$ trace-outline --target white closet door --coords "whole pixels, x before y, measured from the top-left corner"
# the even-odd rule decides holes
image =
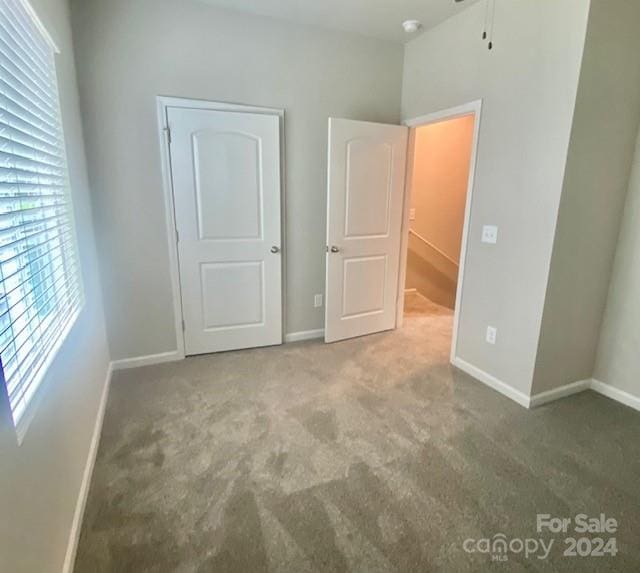
[[[168,108],[168,120],[172,139],[170,148],[175,207],[186,355],[278,344],[282,343],[282,284],[280,186],[280,129],[279,116],[179,108]]]
[[[395,328],[407,144],[409,130],[405,127],[338,119],[329,119],[327,255],[325,340],[331,342]]]

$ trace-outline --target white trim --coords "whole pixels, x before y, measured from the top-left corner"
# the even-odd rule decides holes
[[[554,389],[540,393],[531,396],[530,401],[530,407],[533,408],[582,392],[591,388],[591,380],[587,379],[564,385]]]
[[[417,288],[405,288],[404,291],[405,295],[414,293],[418,293]]]
[[[285,342],[288,343],[310,340],[320,339],[324,338],[324,329],[315,329],[317,330],[302,331],[285,334]]]
[[[457,346],[465,269],[468,248],[470,219],[475,185],[475,175],[477,167],[478,157],[479,138],[482,112],[482,100],[480,99],[462,105],[442,110],[429,114],[406,120],[402,123],[410,128],[471,115],[475,116],[472,150],[470,164],[461,247],[454,316],[450,361],[454,365],[457,358]],[[408,248],[410,225],[410,212],[412,184],[413,160],[415,148],[415,129],[410,129],[410,134],[404,199],[405,203],[401,242],[400,264],[396,327],[401,327],[404,319],[404,286],[406,279],[407,253]]]
[[[591,382],[590,389],[600,394],[616,401],[634,409],[640,412],[640,397],[631,394],[615,387],[609,384],[604,383],[598,380],[594,379]]]
[[[174,318],[174,327],[177,344],[176,357],[170,360],[178,360],[186,357],[183,324],[183,315],[176,230],[175,211],[170,151],[167,135],[168,125],[167,117],[168,107],[193,109],[274,115],[280,117],[281,199],[281,207],[282,259],[282,289],[283,305],[282,326],[286,325],[286,311],[287,255],[285,229],[285,210],[286,204],[285,181],[285,171],[284,122],[285,114],[284,109],[250,106],[241,104],[164,96],[156,96],[157,110],[158,132],[160,147],[163,192],[165,205],[165,220],[169,253],[169,266],[171,281]],[[130,359],[134,361],[148,358],[148,357]],[[134,366],[123,366],[126,368]]]
[[[78,320],[79,317],[85,306],[84,297],[83,293],[79,305],[63,328],[54,344],[50,349],[45,360],[38,369],[31,384],[35,384],[35,392],[31,399],[27,404],[23,413],[14,424],[17,442],[19,446],[23,443],[30,425],[34,418],[44,393],[44,389],[49,383],[51,377],[50,370],[55,361],[57,356]],[[82,289],[82,281],[80,285]]]
[[[183,359],[185,355],[184,336],[182,325],[183,317],[179,274],[178,253],[176,241],[176,227],[171,169],[170,152],[167,136],[166,108],[168,104],[164,99],[159,97],[157,101],[158,123],[158,132],[160,145],[162,178],[165,204],[165,218],[169,255],[169,266],[172,291],[172,298],[174,318],[174,327],[177,347],[176,351]]]
[[[459,270],[454,315],[454,319],[451,352],[452,361],[457,355],[457,344],[459,327],[460,311],[462,306],[463,290],[463,286],[465,275],[465,268],[468,249],[470,220],[475,184],[475,175],[477,167],[478,157],[479,136],[482,117],[482,100],[479,100],[457,109],[455,118],[462,114],[463,108],[473,109],[475,114],[473,141],[472,153],[470,163],[468,189],[465,210],[461,248],[459,263]]]
[[[62,569],[63,573],[72,573],[74,566],[79,539],[94,467],[97,456],[109,391],[113,369],[113,363],[111,362],[108,367],[106,376],[100,400],[92,437],[77,501],[67,546],[64,563]]]
[[[28,0],[20,0],[25,10],[31,18],[34,24],[47,43],[55,54],[61,54],[60,50],[45,26],[36,11]]]
[[[411,225],[410,213],[411,209],[411,192],[413,177],[413,169],[415,149],[415,130],[409,128],[405,174],[405,188],[403,194],[403,216],[401,230],[400,256],[398,277],[396,317],[396,328],[401,328],[404,322],[405,292],[409,239],[409,235],[408,231]]]
[[[639,411],[640,411],[640,397],[634,395],[613,386],[594,379],[587,379],[562,386],[558,388],[532,396],[530,400],[530,407],[536,407],[572,395],[588,390],[591,390],[606,397]]]
[[[113,370],[116,371],[164,363],[178,361],[184,359],[184,355],[177,351],[170,351],[168,352],[160,353],[151,355],[147,355],[117,360],[113,361]]]
[[[459,369],[468,374],[475,379],[483,383],[526,408],[530,408],[530,398],[525,394],[517,390],[511,386],[469,363],[459,358],[454,358],[451,363]]]
[[[275,108],[251,105],[232,102],[225,102],[215,101],[193,98],[187,98],[168,96],[157,96],[157,101],[165,107],[176,107],[190,109],[203,109],[217,111],[223,111],[272,115],[277,115],[284,118],[284,110],[281,108]]]
[[[480,112],[482,104],[482,99],[478,99],[464,104],[445,109],[419,116],[403,121],[403,125],[410,127],[415,127],[447,121]]]
[[[459,264],[451,257],[431,242],[418,233],[412,229],[409,229],[409,234],[414,236],[428,247],[437,253],[458,268]]]

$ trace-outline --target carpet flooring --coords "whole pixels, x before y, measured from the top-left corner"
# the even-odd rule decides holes
[[[434,305],[408,300],[407,318],[400,330],[328,345],[317,341],[191,358],[181,362],[117,372],[114,376],[76,560],[75,572],[279,572],[576,571],[640,571],[640,414],[589,391],[530,412],[448,365],[452,321],[451,312]],[[565,534],[536,533],[536,514],[562,517],[607,515],[618,520],[616,557],[563,557]],[[547,559],[515,552],[494,555],[464,550],[465,539],[493,539],[497,533],[513,538],[556,539]]]

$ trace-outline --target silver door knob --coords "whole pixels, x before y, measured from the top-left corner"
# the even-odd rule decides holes
[[[331,250],[332,253],[338,253],[340,249],[338,247],[334,246],[332,246],[330,250]]]
[[[272,246],[270,250],[270,252],[275,254],[280,252],[280,248],[276,246]]]

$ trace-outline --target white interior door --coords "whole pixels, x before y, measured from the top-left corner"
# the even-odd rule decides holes
[[[168,121],[171,132],[170,152],[174,194],[185,341],[185,351],[187,355],[278,344],[282,343],[282,281],[280,187],[280,117],[271,115],[178,108],[168,108]]]
[[[408,128],[404,127],[331,118],[329,123],[327,258],[325,341],[330,342],[395,328],[398,283]]]

